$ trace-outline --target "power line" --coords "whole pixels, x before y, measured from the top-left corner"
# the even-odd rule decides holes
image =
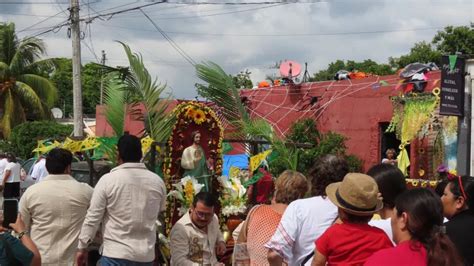
[[[38,25],[42,23],[59,15],[60,14],[64,13],[66,11],[61,11],[57,13],[40,21],[29,26],[18,31],[17,31],[18,33],[32,28],[33,27]]]
[[[2,1],[4,2],[0,2],[0,5],[14,5],[31,4],[39,5],[48,4],[54,4],[58,2],[49,2],[43,1],[45,2],[26,1]],[[64,2],[60,4],[69,4],[69,2]]]
[[[157,30],[170,44],[181,56],[193,66],[197,65],[196,64],[196,62],[175,42],[152,20],[141,8],[140,10],[144,15],[153,25]]]
[[[284,33],[266,34],[226,33],[219,33],[197,32],[168,31],[163,31],[168,34],[185,35],[210,36],[224,36],[247,37],[295,37],[328,36],[348,35],[363,34],[376,34],[381,33],[404,32],[418,31],[435,30],[442,30],[446,26],[436,26],[432,27],[407,29],[382,30],[366,31],[352,31],[344,32],[322,33]],[[156,30],[148,29],[144,29],[128,27],[116,26],[110,25],[103,23],[99,23],[99,25],[106,27],[125,29],[136,31],[154,32]],[[461,24],[456,26],[462,26]]]
[[[278,6],[286,5],[288,3],[281,3],[279,4],[278,4],[267,6],[260,7],[248,9],[239,10],[223,12],[210,14],[200,15],[189,16],[171,17],[160,17],[154,19],[161,20],[165,20],[184,19],[198,18],[216,16],[230,14],[239,13],[264,9],[270,8]]]

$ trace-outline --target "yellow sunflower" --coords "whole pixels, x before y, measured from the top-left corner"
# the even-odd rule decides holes
[[[189,118],[193,118],[195,116],[195,112],[196,110],[192,107],[188,107],[185,113],[185,117]]]
[[[194,122],[199,125],[207,120],[206,119],[204,112],[201,110],[196,110],[194,113]]]

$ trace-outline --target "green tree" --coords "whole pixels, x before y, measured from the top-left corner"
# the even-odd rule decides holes
[[[51,60],[39,60],[40,56],[44,54],[45,50],[43,42],[39,39],[29,37],[19,40],[15,33],[15,27],[13,23],[7,24],[0,24],[0,107],[3,111],[1,115],[0,126],[3,137],[8,137],[13,127],[29,119],[46,119],[51,117],[50,110],[57,97],[57,92],[54,84],[47,79],[39,74],[44,65],[51,64]]]
[[[356,155],[347,155],[345,143],[346,139],[344,136],[333,132],[329,132],[325,134],[319,132],[316,127],[316,122],[312,119],[302,119],[292,124],[289,134],[286,137],[284,141],[289,145],[293,143],[313,144],[313,148],[299,148],[293,147],[292,149],[298,149],[298,158],[296,170],[306,175],[312,167],[315,160],[320,157],[327,154],[334,154],[344,156],[347,160],[350,166],[351,171],[357,172],[361,170],[362,162]],[[280,156],[270,162],[270,168],[273,175],[277,176],[287,168],[283,161],[285,159]]]
[[[253,84],[250,78],[251,71],[246,70],[238,73],[237,75],[233,76],[232,77],[235,86],[240,89],[251,88],[253,87]]]
[[[68,58],[54,58],[55,67],[51,69],[49,73],[46,72],[44,75],[49,76],[51,81],[55,84],[58,90],[58,100],[55,105],[62,109],[66,117],[71,117],[73,112],[72,79],[72,60]],[[86,114],[95,114],[96,107],[100,102],[100,85],[103,66],[96,63],[88,63],[82,67],[81,79],[82,77],[83,107],[83,112]]]
[[[393,57],[389,57],[389,63],[393,68],[398,69],[404,68],[406,66],[411,63],[419,62],[420,63],[426,63],[433,62],[439,65],[441,58],[441,53],[432,46],[432,44],[422,41],[415,44],[411,49],[409,54],[400,56],[399,58]]]
[[[72,78],[72,60],[67,58],[54,58],[55,67],[51,69],[49,73],[45,73],[45,75],[50,77],[50,79],[55,85],[58,91],[58,99],[55,105],[59,107],[63,112],[65,117],[69,117],[72,116],[73,110],[73,101]]]
[[[455,27],[453,26],[448,26],[443,30],[437,32],[432,41],[433,45],[435,45],[437,50],[438,51],[443,54],[455,54],[456,52],[460,52],[463,54],[470,55],[474,54],[474,31],[472,27],[464,26]]]
[[[103,69],[101,65],[96,63],[89,63],[84,65],[82,69],[83,106],[85,114],[94,114],[95,116],[96,111],[96,107],[100,102],[100,89],[102,70]]]
[[[309,81],[322,81],[329,80],[333,79],[336,73],[340,70],[345,70],[353,72],[354,71],[359,71],[373,74],[378,75],[386,75],[393,74],[394,72],[390,65],[386,64],[379,64],[372,60],[368,59],[361,62],[357,62],[355,61],[349,60],[345,62],[342,60],[338,60],[329,64],[327,69],[322,70],[316,73],[311,77]]]
[[[9,138],[12,151],[18,156],[22,158],[28,158],[32,156],[32,151],[37,145],[37,141],[40,140],[50,139],[53,140],[60,140],[70,135],[74,128],[70,125],[63,125],[53,121],[34,121],[32,122],[26,122],[14,127]]]

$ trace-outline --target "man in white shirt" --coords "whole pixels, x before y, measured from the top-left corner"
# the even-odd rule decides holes
[[[289,266],[311,265],[313,255],[312,254],[315,248],[314,241],[330,226],[336,221],[338,214],[338,209],[327,197],[325,191],[326,186],[332,183],[342,181],[343,177],[347,174],[349,169],[346,160],[340,156],[330,155],[325,155],[317,160],[308,175],[312,185],[311,193],[314,197],[296,200],[289,204],[282,217],[276,231],[270,240],[264,246],[269,249],[268,258],[271,266],[281,265],[284,260]]]
[[[4,198],[19,198],[20,196],[21,169],[21,165],[17,162],[16,158],[13,154],[9,153],[7,156],[8,163],[6,166],[3,174],[3,178],[1,187],[3,190]]]
[[[123,135],[118,142],[118,157],[119,165],[103,176],[95,187],[90,206],[83,224],[79,238],[78,250],[76,254],[76,262],[79,266],[87,264],[87,248],[94,238],[99,227],[102,223],[103,243],[101,249],[102,256],[100,261],[101,265],[152,265],[155,257],[156,229],[156,222],[161,211],[165,210],[166,198],[166,189],[163,180],[156,174],[148,170],[144,164],[140,162],[142,156],[141,143],[139,139],[132,135]]]
[[[4,171],[8,163],[8,161],[6,157],[5,153],[0,153],[0,178],[3,178]]]
[[[3,182],[4,171],[8,163],[8,161],[6,157],[6,154],[2,152],[0,152],[0,184],[4,183]],[[3,203],[4,199],[3,194],[3,190],[0,190],[0,209],[3,209]]]
[[[68,150],[56,148],[50,151],[47,156],[46,161],[46,168],[50,174],[40,183],[33,185],[26,190],[20,201],[20,213],[31,235],[41,254],[42,265],[73,265],[74,261],[74,257],[77,246],[80,229],[90,203],[93,190],[89,185],[77,181],[70,175],[71,171],[72,155]]]
[[[216,201],[214,197],[211,193],[202,191],[195,195],[192,206],[189,212],[184,215],[173,227],[170,234],[171,266],[186,266],[209,265],[219,265],[216,255],[223,255],[227,249],[221,232],[219,228],[218,218],[214,213],[214,208]]]
[[[41,182],[48,174],[48,172],[46,168],[46,160],[45,160],[43,155],[39,157],[37,161],[33,167],[31,174],[32,179],[37,183]]]

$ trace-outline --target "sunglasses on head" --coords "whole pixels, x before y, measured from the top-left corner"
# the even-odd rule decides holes
[[[463,197],[465,198],[463,199],[467,199],[467,197],[465,193],[462,181],[461,176],[448,173],[448,175],[447,177],[449,181],[455,181],[457,180]]]

